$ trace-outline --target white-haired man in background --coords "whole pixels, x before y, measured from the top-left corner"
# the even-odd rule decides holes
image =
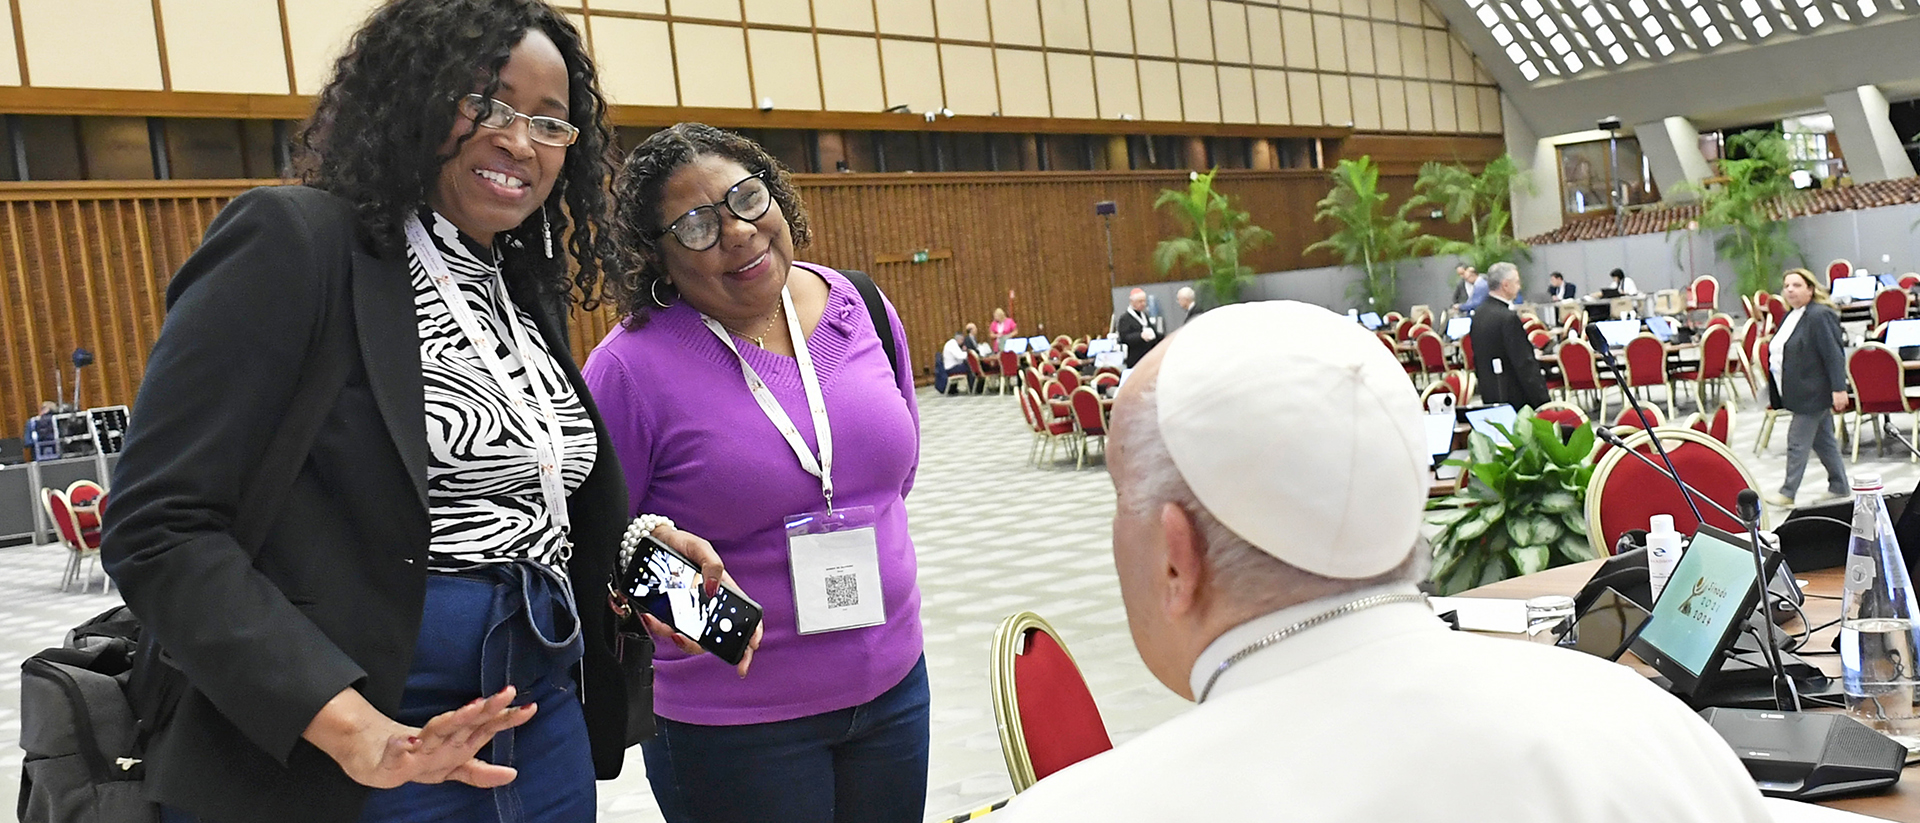
[[[1109,466],[1118,495],[1112,546],[1131,634],[1148,669],[1168,688],[1201,705],[1117,748],[1045,778],[996,815],[1016,820],[1067,821],[1759,821],[1769,819],[1755,786],[1729,747],[1697,714],[1626,667],[1569,650],[1449,631],[1416,591],[1427,456],[1416,397],[1394,357],[1350,320],[1306,303],[1264,302],[1215,308],[1147,355],[1122,388],[1113,413]]]

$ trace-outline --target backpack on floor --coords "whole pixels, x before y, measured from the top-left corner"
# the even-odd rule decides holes
[[[63,646],[45,649],[22,662],[20,744],[25,752],[17,813],[22,823],[158,823],[157,807],[142,797],[144,736],[129,700],[127,687],[139,645],[140,625],[124,605],[98,615],[70,631]]]

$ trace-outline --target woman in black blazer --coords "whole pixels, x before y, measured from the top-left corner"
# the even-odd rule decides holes
[[[145,757],[147,792],[169,821],[594,820],[593,778],[618,774],[626,741],[626,688],[612,651],[615,619],[605,603],[627,507],[621,470],[571,355],[564,318],[572,290],[593,301],[606,254],[606,149],[612,141],[592,62],[575,27],[541,0],[395,0],[373,14],[339,60],[303,139],[311,166],[304,186],[258,189],[233,200],[168,287],[169,314],[148,366],[116,475],[102,550],[109,569],[160,651],[138,674],[170,685]],[[322,363],[351,364],[289,490],[267,513],[263,540],[234,534],[241,507],[281,426],[313,413],[293,405]],[[717,577],[718,561],[704,544],[683,535],[662,535]]]
[[[1793,414],[1788,431],[1788,457],[1783,488],[1765,497],[1772,506],[1790,510],[1806,467],[1809,449],[1818,455],[1828,475],[1830,497],[1846,497],[1851,491],[1834,430],[1833,414],[1844,411],[1849,401],[1843,337],[1838,314],[1826,293],[1809,271],[1795,268],[1784,275],[1781,295],[1792,309],[1770,341],[1771,383],[1776,408],[1786,408]]]

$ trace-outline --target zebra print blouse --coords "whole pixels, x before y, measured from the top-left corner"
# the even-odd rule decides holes
[[[482,564],[532,559],[564,571],[564,541],[548,515],[534,459],[535,447],[522,417],[514,411],[434,287],[425,268],[409,248],[408,258],[419,330],[429,453],[428,496],[431,538],[427,565],[433,571],[454,571]],[[429,210],[422,213],[422,221],[478,321],[492,331],[501,359],[516,385],[532,402],[528,372],[515,349],[504,311],[526,327],[539,353],[531,359],[540,391],[548,393],[562,424],[565,454],[562,475],[568,493],[579,487],[594,465],[597,443],[594,429],[577,394],[550,354],[530,315],[511,304],[500,306],[492,282],[500,274],[497,263],[483,262],[478,255],[492,252],[473,247],[448,220]]]

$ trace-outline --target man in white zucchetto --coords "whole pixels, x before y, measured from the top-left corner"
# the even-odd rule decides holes
[[[1726,743],[1697,715],[1632,670],[1576,651],[1449,631],[1414,588],[1426,563],[1416,550],[1428,476],[1420,408],[1403,370],[1376,338],[1345,317],[1301,302],[1258,302],[1214,308],[1149,353],[1125,382],[1112,414],[1109,465],[1117,493],[1113,550],[1132,638],[1149,671],[1196,707],[1119,747],[1044,778],[992,818],[1018,821],[1593,821],[1765,821],[1769,815],[1754,784]]]

